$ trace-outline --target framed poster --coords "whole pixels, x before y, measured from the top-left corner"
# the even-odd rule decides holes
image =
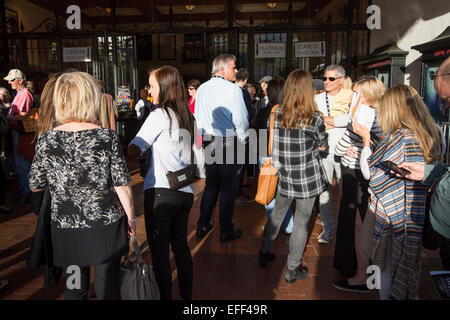
[[[162,60],[176,60],[176,35],[170,34],[158,34],[158,39],[159,59]]]

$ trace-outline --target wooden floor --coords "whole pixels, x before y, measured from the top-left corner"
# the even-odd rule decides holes
[[[332,266],[334,242],[328,245],[318,244],[317,237],[321,231],[318,212],[311,219],[309,238],[303,261],[310,271],[307,279],[288,284],[284,280],[288,250],[289,236],[282,231],[274,243],[274,250],[277,256],[275,261],[264,268],[258,267],[258,255],[263,230],[266,219],[264,207],[254,202],[245,201],[242,197],[235,207],[234,218],[235,227],[243,229],[243,237],[228,244],[220,244],[219,237],[218,206],[214,211],[214,229],[200,242],[195,238],[196,225],[200,212],[200,204],[204,182],[204,178],[195,183],[195,201],[190,214],[188,230],[188,238],[193,258],[194,270],[193,299],[198,300],[246,299],[259,300],[317,300],[321,299],[332,300],[358,300],[362,299],[377,300],[379,296],[376,290],[368,294],[347,293],[334,288],[331,283],[342,278]],[[11,205],[15,212],[0,216],[0,279],[9,279],[10,285],[0,293],[0,299],[25,300],[45,299],[54,300],[63,298],[64,281],[51,288],[43,288],[43,269],[31,269],[26,264],[26,260],[33,235],[37,218],[26,205],[12,203],[12,194],[17,191],[17,182],[11,177],[8,186],[7,203]],[[151,264],[151,257],[146,243],[143,210],[143,181],[139,174],[136,161],[128,161],[132,181],[137,219],[137,239],[143,249],[144,259]],[[424,251],[420,295],[420,299],[440,299],[428,274],[432,270],[441,270],[442,266],[437,251]],[[173,275],[173,298],[179,300],[175,263],[171,254]],[[256,180],[249,180],[252,186],[243,189],[246,194],[254,197]]]

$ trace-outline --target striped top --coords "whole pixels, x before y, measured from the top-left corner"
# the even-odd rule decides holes
[[[377,146],[370,161],[371,178],[369,188],[371,195],[371,201],[368,208],[375,213],[376,218],[373,237],[374,247],[372,258],[377,256],[376,251],[382,241],[392,233],[392,241],[393,245],[392,256],[383,258],[391,259],[392,265],[392,276],[391,296],[395,299],[417,299],[418,288],[420,281],[421,250],[427,188],[422,183],[406,179],[399,178],[390,174],[390,170],[379,163],[389,160],[397,164],[404,162],[424,162],[423,153],[417,140],[409,130],[401,129],[396,132],[388,134]],[[384,265],[383,261],[378,261],[374,259],[373,264]]]
[[[360,161],[361,153],[363,149],[363,141],[360,136],[353,132],[352,123],[349,123],[345,132],[343,136],[336,146],[335,149],[335,155],[341,157],[341,161],[342,165],[351,169],[356,169],[360,170]],[[383,133],[382,129],[378,125],[376,117],[370,131],[380,138],[382,137]],[[347,155],[346,152],[352,146],[358,154],[357,158],[353,158]]]

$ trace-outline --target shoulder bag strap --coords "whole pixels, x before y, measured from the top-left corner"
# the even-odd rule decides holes
[[[277,109],[278,109],[279,105],[278,103],[277,105],[273,106],[272,111],[271,109],[270,122],[269,141],[268,152],[268,156],[271,156],[272,152],[273,137],[274,125],[274,114]]]

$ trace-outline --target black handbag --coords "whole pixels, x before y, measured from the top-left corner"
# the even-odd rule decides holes
[[[166,173],[166,176],[171,190],[177,190],[185,187],[188,186],[194,182],[194,178],[192,172],[192,168],[190,164],[186,167],[182,169],[172,172],[167,170],[163,163],[161,159],[159,158],[162,165]]]
[[[134,236],[131,239],[136,256],[136,261],[131,261],[128,254],[120,267],[120,292],[122,300],[160,300],[160,294],[153,269],[151,265],[145,265],[137,242]]]
[[[167,172],[166,175],[167,178],[169,183],[170,189],[175,190],[177,190],[183,188],[192,184],[194,180],[190,166],[188,166],[183,169],[173,172]]]

